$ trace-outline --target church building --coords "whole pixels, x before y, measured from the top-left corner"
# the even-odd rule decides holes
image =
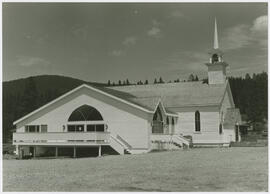
[[[119,86],[115,87],[95,87],[84,84],[74,89],[14,122],[17,131],[13,135],[13,143],[16,147],[16,153],[21,157],[28,155],[36,156],[51,155],[56,157],[68,155],[74,157],[93,155],[99,156],[112,153],[123,154],[131,154],[146,153],[155,150],[164,150],[181,149],[190,147],[211,146],[229,146],[231,142],[240,141],[239,125],[241,121],[240,111],[235,107],[229,83],[226,77],[226,69],[228,65],[223,59],[223,52],[219,49],[217,27],[215,20],[214,47],[210,52],[209,61],[205,64],[208,69],[208,84],[201,81],[155,84]]]

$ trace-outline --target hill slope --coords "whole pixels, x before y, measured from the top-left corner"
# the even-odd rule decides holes
[[[24,92],[27,85],[30,79],[32,79],[36,87],[37,93],[37,108],[45,104],[59,96],[65,93],[82,84],[88,84],[97,87],[102,87],[106,85],[106,84],[94,82],[88,82],[81,80],[73,78],[55,75],[40,75],[42,76],[37,76],[20,79],[4,82],[2,83],[3,89],[3,142],[5,143],[11,141],[12,135],[12,129],[15,127],[11,124],[16,120],[30,111],[26,111],[26,107],[23,107],[22,102],[25,95]]]
[[[35,83],[38,90],[38,93],[45,93],[48,91],[58,90],[60,93],[64,93],[84,83],[95,86],[105,86],[106,84],[94,82],[88,82],[81,80],[69,77],[62,76],[56,75],[42,75],[40,76],[36,76],[32,77]],[[22,94],[24,90],[25,84],[26,86],[27,81],[30,77],[26,78],[25,78],[4,82],[3,83],[3,95],[13,95]]]

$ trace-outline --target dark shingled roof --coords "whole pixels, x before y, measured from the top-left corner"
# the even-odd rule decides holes
[[[127,97],[127,99],[147,107],[148,106],[152,108],[155,107],[155,103],[160,99],[166,108],[175,107],[197,106],[201,106],[218,105],[221,103],[226,88],[226,84],[209,85],[201,82],[182,82],[178,83],[155,84],[143,85],[135,85],[125,86],[109,87],[115,91],[122,92],[126,94],[124,97]],[[132,96],[128,97],[128,94]],[[122,98],[121,95],[118,97]]]

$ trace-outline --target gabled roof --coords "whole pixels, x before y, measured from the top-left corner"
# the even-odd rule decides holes
[[[152,103],[148,103],[136,100],[135,96],[131,94],[125,92],[114,90],[110,88],[99,88],[87,85],[88,84],[82,84],[82,85],[66,93],[52,101],[37,109],[23,117],[13,122],[14,125],[37,113],[38,112],[48,107],[66,97],[74,93],[83,88],[87,88],[88,89],[99,93],[116,100],[129,105],[133,107],[141,110],[148,113],[154,113],[155,110],[157,105],[162,102],[159,101],[161,100],[152,99]],[[174,114],[175,116],[175,113],[169,113],[165,112],[165,114]]]
[[[136,85],[126,86],[112,87],[112,89],[122,92],[128,93],[134,97],[130,98],[135,101],[147,104],[151,104],[151,101],[156,98],[160,98],[162,100],[163,104],[166,108],[175,107],[200,106],[220,105],[223,99],[224,94],[226,87],[228,83],[222,84],[211,85],[205,84],[201,82],[181,82],[179,83],[153,84],[145,85]]]
[[[164,107],[162,99],[158,96],[154,97],[151,97],[139,98],[130,93],[125,92],[123,91],[115,90],[114,87],[106,88],[107,87],[103,87],[101,88],[97,88],[100,90],[110,94],[114,96],[116,96],[127,101],[137,105],[145,108],[153,112],[155,112],[156,108],[160,102]],[[176,113],[165,108],[165,114],[173,116],[177,116],[177,114]]]

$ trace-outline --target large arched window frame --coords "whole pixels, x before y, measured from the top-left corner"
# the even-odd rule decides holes
[[[103,118],[99,111],[93,107],[88,105],[83,105],[79,107],[72,112],[68,119],[69,122],[76,121],[102,121],[103,119]]]
[[[108,126],[104,123],[104,120],[100,112],[95,108],[91,106],[87,105],[82,105],[74,110],[71,114],[68,119],[67,132],[104,132],[106,131]],[[65,127],[63,127],[64,132],[65,131]]]
[[[200,113],[201,112],[197,111],[195,113],[195,130],[196,132],[200,132],[201,131],[200,120]]]

